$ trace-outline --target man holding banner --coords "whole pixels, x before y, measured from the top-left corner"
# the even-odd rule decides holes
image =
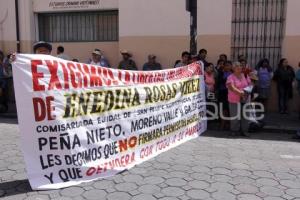
[[[34,54],[40,54],[47,55],[51,55],[52,49],[52,45],[49,43],[42,41],[40,41],[38,42],[33,45],[33,50]],[[10,63],[14,62],[16,59],[16,53],[14,53],[10,58]]]

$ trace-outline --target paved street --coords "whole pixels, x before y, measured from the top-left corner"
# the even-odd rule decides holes
[[[204,199],[229,200],[233,199],[244,200],[278,200],[282,199],[293,200],[300,200],[300,143],[290,138],[294,135],[270,133],[261,133],[253,135],[250,139],[244,138],[232,138],[226,137],[226,133],[216,132],[208,132],[202,137],[186,143],[134,168],[113,177],[59,190],[32,192],[26,179],[25,168],[19,145],[19,139],[18,128],[15,120],[8,120],[0,119],[0,199],[34,199],[39,200],[48,199],[73,200],[89,199],[128,200],[126,199],[143,200],[161,199],[165,200],[178,199]]]

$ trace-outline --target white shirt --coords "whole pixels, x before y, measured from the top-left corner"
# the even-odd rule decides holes
[[[57,55],[57,57],[65,60],[71,60],[69,56],[65,54],[62,53],[62,54]]]

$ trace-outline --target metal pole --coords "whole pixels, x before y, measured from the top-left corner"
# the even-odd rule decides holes
[[[16,36],[17,48],[17,52],[20,52],[20,39],[19,24],[19,9],[18,0],[15,0],[15,9],[16,25]]]
[[[189,1],[190,13],[190,53],[195,55],[196,53],[197,55],[197,0],[191,0]]]

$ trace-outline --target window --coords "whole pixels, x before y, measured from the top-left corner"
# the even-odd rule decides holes
[[[251,67],[255,67],[261,58],[269,58],[271,66],[276,67],[281,56],[281,47],[283,39],[283,35],[285,26],[286,0],[233,0],[232,38],[232,59],[237,60],[238,55],[245,55]]]
[[[68,42],[109,41],[118,41],[118,11],[102,11],[100,12],[81,12],[47,13],[42,13],[38,14],[39,34],[39,39],[44,41],[53,42]]]

